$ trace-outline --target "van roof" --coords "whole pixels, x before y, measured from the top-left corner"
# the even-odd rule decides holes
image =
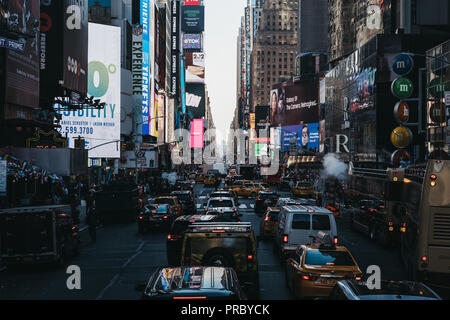
[[[296,205],[287,205],[282,208],[288,212],[297,213],[309,213],[307,212],[313,213],[332,214],[332,212],[331,211],[321,207],[316,206]]]
[[[252,226],[250,222],[210,222],[202,223],[196,222],[198,223],[193,223],[188,226],[188,232],[196,233],[209,232],[224,232],[228,233],[233,232],[249,232],[253,230]]]

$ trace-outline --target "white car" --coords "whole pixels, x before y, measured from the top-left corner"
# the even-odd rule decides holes
[[[281,257],[286,258],[299,247],[297,246],[309,244],[317,237],[320,231],[330,236],[334,243],[337,244],[338,238],[336,222],[332,212],[326,209],[316,206],[294,205],[288,205],[282,207],[280,211],[275,229],[274,249],[279,253]]]
[[[226,197],[218,197],[216,198],[210,198],[204,208],[205,214],[210,215],[219,215],[223,216],[224,221],[234,221],[239,220],[239,214],[238,209],[235,203],[234,198]]]

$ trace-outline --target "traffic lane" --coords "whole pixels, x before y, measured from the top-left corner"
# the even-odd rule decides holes
[[[381,278],[387,280],[407,280],[407,274],[401,262],[398,254],[398,250],[396,247],[388,248],[384,248],[376,242],[371,240],[361,232],[351,230],[350,225],[350,209],[341,209],[341,216],[336,218],[336,221],[338,229],[339,243],[349,249],[363,272],[365,272],[369,266],[375,265],[380,267],[381,274]]]
[[[66,267],[58,268],[46,265],[31,266],[14,269],[9,268],[0,273],[0,299],[30,299],[34,300],[43,299],[59,300],[86,299],[90,300],[101,299],[105,297],[114,281],[121,280],[120,276],[136,257],[145,242],[153,243],[157,241],[161,242],[164,236],[156,235],[142,236],[137,234],[136,224],[109,225],[97,231],[97,243],[91,243],[88,232],[82,232],[82,247],[80,256],[68,259]],[[80,267],[81,279],[81,289],[70,290],[67,286],[67,280],[70,275],[65,272],[70,264]],[[138,293],[128,287],[127,290],[122,290],[120,299],[135,299]],[[139,278],[144,278],[148,276],[148,272],[143,269]],[[159,259],[161,255],[157,255],[152,259],[157,263],[163,263]]]
[[[260,284],[260,300],[291,300],[295,298],[288,289],[285,280],[285,273],[284,266],[273,251],[273,245],[271,240],[258,241],[258,264]],[[261,215],[256,215],[253,209],[241,210],[240,211],[243,215],[241,221],[251,223],[255,231],[255,235],[259,238],[260,232],[260,227]],[[251,199],[240,199],[242,205],[249,207],[255,202]]]

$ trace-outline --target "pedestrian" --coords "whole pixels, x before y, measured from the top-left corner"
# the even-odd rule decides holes
[[[91,189],[88,194],[86,200],[87,209],[87,213],[86,222],[87,222],[90,236],[93,243],[96,243],[96,229],[98,222],[98,218],[96,214],[95,206],[94,193],[93,189]]]

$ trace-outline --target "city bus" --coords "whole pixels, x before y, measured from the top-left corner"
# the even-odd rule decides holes
[[[409,278],[420,280],[434,287],[450,289],[450,160],[436,160],[428,160],[425,170],[408,169],[406,172],[403,193],[405,207],[402,209],[401,234],[401,258],[407,269]]]

